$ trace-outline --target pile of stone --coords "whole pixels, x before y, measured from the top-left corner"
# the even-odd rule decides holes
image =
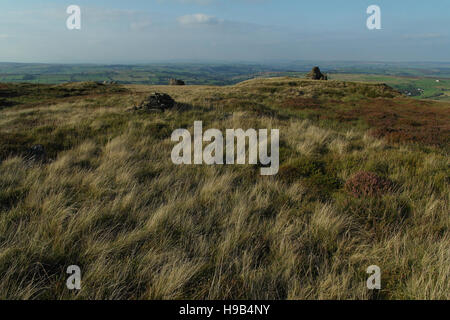
[[[319,67],[314,67],[306,76],[307,79],[318,80],[328,80],[328,79],[327,75],[322,74]]]
[[[182,80],[180,80],[172,78],[172,79],[169,80],[169,85],[181,85],[181,86],[185,85],[185,82]]]
[[[162,93],[153,93],[145,99],[137,106],[132,107],[127,111],[134,111],[141,110],[151,112],[161,112],[170,109],[174,108],[176,103],[168,94]]]

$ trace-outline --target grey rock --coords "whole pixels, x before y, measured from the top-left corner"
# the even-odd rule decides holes
[[[39,145],[33,145],[29,150],[28,155],[28,159],[32,161],[39,162],[45,162],[47,159],[47,155],[45,149],[43,145],[37,144]]]

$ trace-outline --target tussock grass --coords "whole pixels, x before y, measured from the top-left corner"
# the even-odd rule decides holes
[[[12,106],[0,111],[0,299],[374,299],[448,299],[450,274],[449,191],[449,160],[445,148],[423,144],[397,144],[371,136],[368,124],[348,126],[335,119],[325,121],[309,116],[308,107],[331,108],[330,101],[352,100],[362,109],[366,102],[364,94],[394,94],[382,86],[361,87],[356,96],[350,97],[356,85],[331,81],[326,83],[284,78],[251,81],[228,87],[171,87],[127,86],[128,94],[81,96],[74,100]],[[280,128],[281,173],[274,177],[262,177],[255,166],[174,166],[170,160],[172,130],[182,127],[192,130],[194,120],[202,120],[205,128]],[[345,191],[344,182],[359,171],[370,171],[394,181],[399,187],[392,193],[371,197],[356,198]],[[192,107],[182,111],[168,111],[158,114],[126,113],[125,109],[154,91],[164,92]],[[25,160],[20,152],[35,143],[42,143],[49,152],[50,162],[40,164]],[[82,268],[82,291],[70,293],[65,286],[66,268],[74,263]],[[366,289],[366,268],[374,263],[382,269],[382,290],[376,294]],[[302,100],[303,108],[279,104],[301,91],[315,101]],[[338,97],[341,88],[349,88],[344,97]]]

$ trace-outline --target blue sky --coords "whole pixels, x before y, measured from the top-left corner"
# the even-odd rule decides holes
[[[415,0],[320,0],[314,1],[292,0],[75,0],[0,0],[0,61],[22,62],[91,63],[136,63],[166,61],[234,61],[249,62],[307,60],[408,61],[450,61],[450,0],[421,1]],[[382,30],[370,30],[366,29],[367,7],[373,4],[380,5],[382,17]],[[82,30],[67,30],[66,25],[67,16],[66,8],[72,4],[81,6]]]

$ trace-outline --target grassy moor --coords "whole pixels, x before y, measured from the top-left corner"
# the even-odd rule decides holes
[[[0,299],[449,299],[450,265],[450,189],[450,103],[444,99],[418,99],[380,82],[358,79],[336,80],[331,73],[330,81],[317,81],[288,77],[264,77],[222,86],[203,85],[167,86],[161,85],[82,82],[54,84],[12,82],[0,84]],[[280,129],[280,167],[277,176],[260,176],[259,165],[204,165],[178,166],[171,163],[172,131],[186,127],[192,134],[194,121],[202,121],[204,128]],[[175,107],[165,110],[135,108],[154,92],[169,94],[175,101]],[[69,291],[66,287],[66,267],[75,264],[83,269],[83,290]],[[367,267],[375,264],[382,268],[382,290],[371,291],[366,289]]]

